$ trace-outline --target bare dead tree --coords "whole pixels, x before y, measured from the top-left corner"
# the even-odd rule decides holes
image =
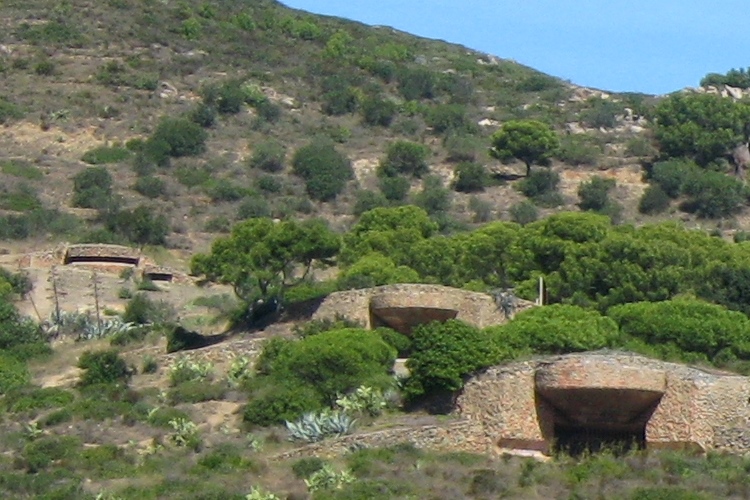
[[[490,292],[494,299],[496,305],[503,313],[506,319],[511,320],[516,311],[518,306],[518,299],[512,289],[496,289]]]

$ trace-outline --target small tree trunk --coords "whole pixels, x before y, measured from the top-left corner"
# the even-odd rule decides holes
[[[526,168],[526,177],[528,177],[530,176],[531,168],[531,163],[527,162],[525,162]]]

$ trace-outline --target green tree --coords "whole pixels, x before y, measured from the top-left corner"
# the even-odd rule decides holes
[[[254,218],[239,223],[233,227],[230,236],[215,240],[209,254],[196,254],[191,261],[191,273],[201,275],[210,280],[233,286],[236,295],[249,303],[260,298],[266,299],[283,294],[288,287],[300,282],[308,276],[314,262],[327,264],[339,252],[340,238],[329,229],[324,221],[315,219],[302,222],[290,221],[275,222],[269,218]],[[296,272],[299,265],[303,268],[301,273]]]
[[[703,167],[727,154],[734,146],[745,141],[748,133],[747,126],[750,121],[750,105],[744,102],[738,102],[711,94],[690,94],[676,93],[660,102],[655,109],[654,134],[664,158],[678,158],[683,157],[691,159]]]
[[[496,133],[492,134],[490,155],[502,161],[507,161],[514,158],[523,162],[526,166],[526,176],[530,174],[531,166],[535,164],[546,165],[559,146],[559,140],[557,135],[547,124],[534,120],[514,120],[506,122]]]
[[[403,206],[386,208],[382,207],[363,213],[359,220],[344,237],[340,262],[345,265],[351,265],[363,256],[374,252],[378,252],[389,257],[397,265],[407,265],[414,244],[433,235],[438,229],[436,224],[423,209],[415,206]]]

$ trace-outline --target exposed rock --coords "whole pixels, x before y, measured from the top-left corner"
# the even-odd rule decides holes
[[[159,83],[158,96],[161,98],[170,98],[175,97],[179,94],[175,86],[166,81],[162,81]]]
[[[500,122],[492,119],[484,118],[478,122],[478,125],[485,127],[496,127],[500,125]]]
[[[743,95],[743,91],[741,88],[737,88],[727,85],[725,87],[726,92],[730,95],[728,96],[730,96],[735,99],[742,99]]]
[[[581,124],[577,122],[570,122],[565,124],[565,128],[567,133],[570,134],[582,134],[586,132],[585,128],[581,126]]]

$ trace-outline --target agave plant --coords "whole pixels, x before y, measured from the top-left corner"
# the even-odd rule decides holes
[[[343,412],[327,410],[319,413],[306,413],[300,419],[295,422],[286,421],[286,427],[290,434],[290,439],[297,441],[316,442],[330,436],[338,436],[350,433],[353,429],[356,422],[352,417]]]
[[[336,406],[345,412],[353,414],[356,413],[367,414],[374,417],[380,415],[388,404],[381,390],[376,389],[365,385],[359,387],[351,394],[344,396],[340,396],[336,401]]]
[[[325,464],[322,468],[312,474],[305,482],[309,492],[315,492],[321,490],[329,490],[340,489],[346,484],[353,483],[356,479],[349,470],[343,470],[338,472],[329,464]]]
[[[280,497],[270,492],[266,491],[261,488],[252,487],[250,493],[245,496],[245,500],[280,500]]]
[[[228,384],[233,387],[237,387],[244,381],[253,377],[253,370],[251,360],[245,356],[235,356],[232,360],[227,375]]]
[[[56,338],[62,336],[75,335],[77,341],[82,341],[98,339],[108,337],[120,333],[126,333],[140,327],[136,324],[123,322],[119,317],[109,318],[99,322],[89,313],[76,311],[68,312],[63,311],[58,314],[52,313],[48,319],[42,322],[41,326],[42,330],[48,338]]]

